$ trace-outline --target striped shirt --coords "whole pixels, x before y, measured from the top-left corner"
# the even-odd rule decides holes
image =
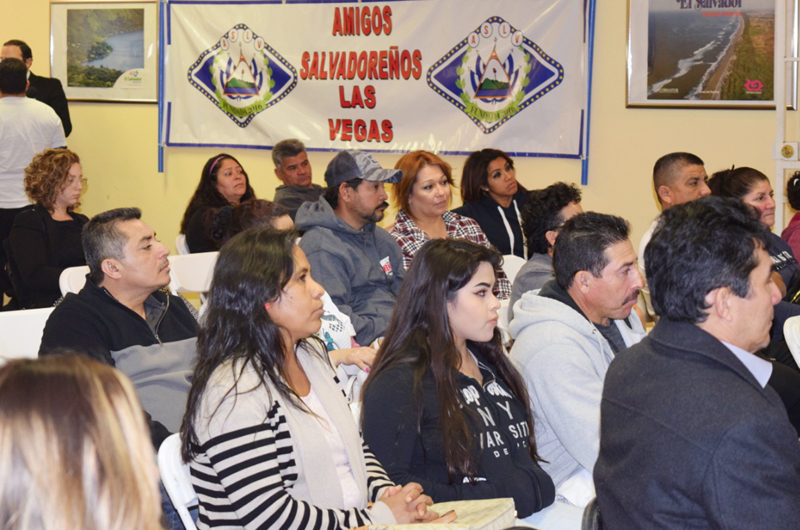
[[[198,430],[200,445],[193,446],[196,456],[190,464],[192,480],[200,505],[197,529],[270,529],[293,530],[310,529],[343,530],[373,523],[370,511],[358,509],[324,509],[292,497],[292,487],[297,482],[299,469],[295,460],[295,447],[282,403],[271,397],[263,385],[251,391],[239,392],[234,399],[225,399],[205,426]],[[393,485],[380,464],[362,441],[362,446],[366,465],[368,501],[375,502],[384,488]],[[215,410],[216,405],[210,403],[206,410]]]

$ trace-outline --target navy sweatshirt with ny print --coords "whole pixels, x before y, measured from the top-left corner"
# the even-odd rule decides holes
[[[364,438],[393,481],[399,485],[417,481],[435,502],[513,497],[519,517],[524,518],[554,502],[555,488],[551,479],[530,456],[528,444],[529,433],[525,408],[511,393],[510,389],[497,377],[493,365],[476,353],[484,384],[463,374],[458,375],[462,403],[476,414],[467,416],[473,439],[472,445],[478,465],[476,482],[472,483],[459,473],[450,483],[443,438],[439,423],[439,407],[435,383],[430,369],[423,377],[421,395],[414,393],[414,368],[409,364],[398,365],[381,374],[364,397]],[[417,427],[420,400],[423,400],[419,434]]]

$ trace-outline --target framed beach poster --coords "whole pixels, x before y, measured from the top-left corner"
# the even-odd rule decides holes
[[[629,21],[627,106],[632,107],[774,108],[774,46],[776,17],[774,0],[629,0]],[[787,84],[788,94],[792,94],[796,75],[789,75]],[[787,42],[793,42],[793,34],[787,32]],[[779,23],[783,23],[785,17],[778,17]]]
[[[51,76],[61,80],[68,100],[136,102],[157,102],[157,4],[153,2],[89,2],[51,3]]]

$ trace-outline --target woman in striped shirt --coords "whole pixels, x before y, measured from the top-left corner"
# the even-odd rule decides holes
[[[323,288],[311,278],[309,263],[301,249],[294,244],[297,234],[292,231],[277,232],[268,228],[255,228],[239,234],[221,249],[214,273],[206,322],[198,337],[198,361],[181,431],[184,459],[190,463],[193,483],[200,502],[198,528],[343,529],[371,524],[427,522],[439,516],[426,510],[431,501],[417,484],[395,487],[362,441],[322,344],[310,337],[320,328]]]

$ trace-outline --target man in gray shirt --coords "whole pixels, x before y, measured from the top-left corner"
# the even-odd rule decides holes
[[[312,183],[312,169],[303,143],[296,139],[289,139],[278,142],[272,149],[272,159],[275,166],[275,174],[283,184],[277,187],[273,201],[285,208],[293,221],[300,206],[305,202],[315,202],[322,194],[323,190],[321,186]]]

